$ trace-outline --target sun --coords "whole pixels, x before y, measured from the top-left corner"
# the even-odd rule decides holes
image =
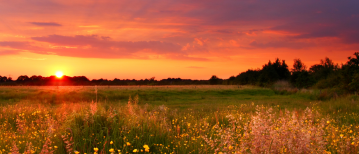
[[[56,77],[59,78],[60,78],[64,75],[63,74],[61,71],[57,71],[56,73]]]

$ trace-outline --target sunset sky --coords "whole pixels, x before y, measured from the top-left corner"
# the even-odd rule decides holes
[[[269,61],[278,58],[286,60],[287,64],[291,67],[295,58],[299,58],[308,66],[319,63],[320,59],[328,57],[337,63],[343,63],[355,52],[359,52],[359,0],[353,0],[96,0],[73,0],[69,1],[59,0],[0,0],[0,75],[16,78],[20,75],[35,75],[50,76],[61,70],[67,76],[86,76],[90,79],[106,78],[111,80],[115,78],[124,79],[142,79],[154,77],[161,79],[165,78],[208,79],[214,74],[223,79],[252,68],[258,68]]]

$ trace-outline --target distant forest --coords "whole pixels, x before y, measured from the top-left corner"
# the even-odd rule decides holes
[[[87,85],[203,85],[210,84],[214,85],[218,84],[229,85],[254,85],[266,87],[269,87],[278,81],[287,81],[291,83],[291,85],[297,88],[307,88],[312,87],[320,89],[335,88],[344,89],[348,91],[358,91],[359,87],[359,52],[355,52],[353,57],[348,57],[348,61],[344,64],[335,64],[331,59],[327,58],[322,59],[318,64],[308,67],[299,59],[294,59],[293,69],[289,70],[285,60],[276,59],[265,64],[261,68],[255,69],[250,69],[235,76],[232,76],[227,79],[222,79],[214,75],[207,80],[196,80],[176,78],[171,78],[159,80],[155,80],[155,77],[148,79],[134,80],[136,79],[116,79],[112,80],[102,79],[96,79],[90,80],[84,76],[73,76],[75,77],[64,76],[60,79],[55,76],[45,77],[35,75],[30,77],[23,75],[14,80],[10,77],[0,76],[0,85],[6,86],[15,85],[21,85],[28,86],[32,85],[41,86],[56,86]]]

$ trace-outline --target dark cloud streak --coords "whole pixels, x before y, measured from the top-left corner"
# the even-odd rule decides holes
[[[61,24],[54,22],[28,22],[31,24],[38,26],[46,26],[44,27],[49,26],[63,26]]]

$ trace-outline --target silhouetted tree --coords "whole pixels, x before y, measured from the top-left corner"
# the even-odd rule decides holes
[[[290,75],[290,71],[288,70],[288,66],[285,62],[285,59],[284,61],[283,59],[281,63],[278,57],[275,62],[274,64],[273,62],[273,66],[277,73],[279,77],[279,80],[285,80],[289,79]]]
[[[334,65],[333,61],[327,57],[323,60],[323,58],[320,62],[320,64],[313,65],[309,70],[310,73],[316,81],[327,78],[328,76],[339,68],[338,64]]]
[[[353,57],[348,57],[348,58],[349,62],[348,60],[347,65],[352,66],[354,66],[359,67],[359,52],[355,52],[354,55],[356,57],[351,58]]]
[[[260,70],[259,82],[258,82],[260,86],[264,86],[269,85],[278,80],[279,80],[279,76],[275,69],[269,61],[268,65],[265,65],[261,71]]]
[[[29,81],[29,77],[26,75],[21,75],[23,76],[19,76],[16,81],[19,82],[24,82]]]
[[[348,57],[348,62],[344,65],[342,66],[342,70],[341,75],[343,78],[342,80],[343,84],[343,88],[348,90],[351,91],[358,91],[359,89],[359,52],[355,52],[354,55],[354,57]]]
[[[273,64],[270,60],[268,63],[269,64],[265,64],[260,72],[259,80],[259,85],[262,86],[270,85],[276,81],[281,80],[288,80],[290,76],[290,71],[289,73],[288,67],[284,60],[282,61],[281,61],[277,58]]]
[[[236,81],[237,83],[242,85],[249,84],[255,85],[258,81],[258,79],[260,75],[260,70],[254,70],[250,69],[245,72],[243,72],[236,76]]]
[[[344,73],[343,72],[343,64],[341,68],[340,68],[338,64],[334,64],[332,60],[326,57],[326,58],[321,60],[320,63],[312,66],[309,71],[312,78],[316,83],[315,86],[317,88],[323,89],[324,88],[343,88],[344,86],[345,85],[347,86],[347,84],[342,84],[344,83],[342,81],[344,76],[340,74]]]
[[[221,80],[220,78],[219,78],[215,75],[213,75],[209,80],[210,84],[215,85],[215,84],[219,84]]]
[[[303,62],[299,59],[294,59],[294,62],[292,72],[299,72],[307,69],[306,68],[306,67]]]
[[[290,82],[293,83],[291,84],[298,88],[307,88],[313,85],[314,83],[309,73],[306,69],[306,67],[303,62],[299,59],[294,59],[293,69],[292,70],[292,74],[290,78]]]
[[[8,82],[12,82],[12,80],[13,82],[12,77],[8,77],[6,81]]]

